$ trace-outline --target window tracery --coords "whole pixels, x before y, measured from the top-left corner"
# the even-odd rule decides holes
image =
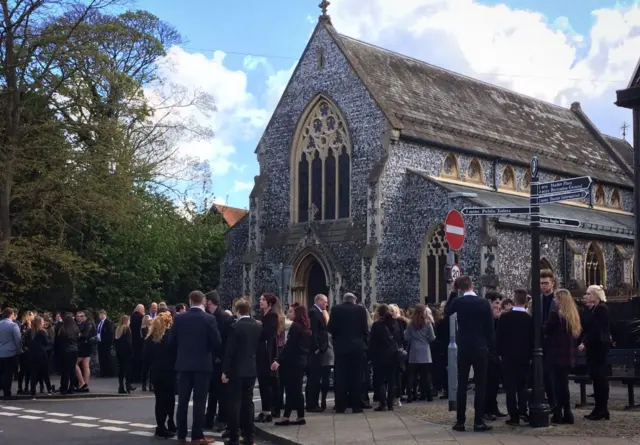
[[[473,159],[470,163],[468,167],[467,172],[466,179],[471,182],[480,183],[480,184],[484,183],[484,178],[482,168],[480,163],[477,159]]]
[[[515,175],[513,169],[509,166],[505,166],[502,172],[500,180],[501,186],[502,189],[516,190]]]
[[[442,169],[441,176],[451,178],[458,179],[460,178],[457,159],[453,154],[449,153],[444,160]]]

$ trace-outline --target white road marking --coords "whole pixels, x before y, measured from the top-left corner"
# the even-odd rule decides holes
[[[87,416],[73,416],[74,419],[83,420],[99,420],[99,418]]]
[[[156,428],[156,425],[147,424],[135,423],[131,423],[130,425],[131,427],[140,428],[148,428],[146,429]]]
[[[155,433],[147,431],[130,431],[129,434],[148,437],[152,437],[156,434]]]
[[[66,420],[58,419],[52,418],[54,419],[44,419],[43,421],[45,422],[57,424],[63,424],[70,423],[70,421]]]
[[[257,402],[261,400],[260,397],[255,397],[257,398],[253,398],[253,402]],[[193,405],[193,401],[190,401],[188,405],[192,407]],[[175,404],[178,405],[178,403],[176,400]]]
[[[24,410],[25,413],[37,414],[41,414],[46,413],[46,411],[38,410],[28,409],[30,410]]]
[[[11,406],[7,406],[6,405],[2,406],[2,408],[7,410],[14,411],[22,411],[23,409],[23,408]]]
[[[52,412],[48,412],[47,415],[57,417],[70,417],[74,416],[72,414],[62,413]]]
[[[28,420],[39,420],[44,418],[39,416],[26,415],[22,415],[17,417]]]
[[[87,428],[95,428],[99,426],[99,425],[84,423],[72,423],[71,426],[75,426]]]
[[[124,432],[129,431],[128,429],[112,426],[108,426],[106,427],[100,427],[99,429],[108,431],[119,432]]]
[[[11,417],[17,416],[20,414],[16,413],[4,412],[0,412],[0,416]]]
[[[125,421],[116,420],[108,419],[100,419],[99,422],[104,423],[116,425],[122,425],[129,424],[129,422]]]

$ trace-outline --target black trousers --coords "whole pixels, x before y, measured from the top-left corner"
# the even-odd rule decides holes
[[[323,353],[318,353],[316,354],[311,354],[308,358],[308,374],[306,386],[306,390],[307,398],[306,402],[307,408],[318,408],[318,402],[321,390],[322,370]]]
[[[474,373],[475,391],[474,409],[475,411],[475,424],[483,423],[486,389],[488,351],[485,349],[464,349],[460,348],[458,356],[457,409],[457,422],[464,424],[466,420],[467,390],[470,370],[473,366]]]
[[[609,384],[607,378],[609,372],[609,368],[607,362],[607,358],[608,350],[604,351],[594,351],[595,353],[589,354],[589,347],[587,347],[587,362],[590,377],[593,383],[593,387],[595,404],[594,411],[597,412],[603,412],[608,410],[609,388]]]
[[[374,386],[380,406],[392,409],[397,395],[396,387],[398,366],[394,363],[390,364],[374,364],[373,369],[373,374]]]
[[[49,370],[49,361],[46,353],[40,357],[30,357],[31,381],[31,393],[34,397],[36,393],[36,387],[39,382],[43,382],[47,389],[47,391],[51,391],[51,386]]]
[[[351,407],[357,411],[361,410],[363,390],[363,374],[364,360],[362,354],[355,353],[351,354],[335,354],[335,408],[339,412],[344,411],[347,407]]]
[[[205,417],[205,425],[210,426],[215,422],[216,413],[221,423],[226,423],[225,410],[226,412],[226,385],[221,384],[222,368],[222,363],[214,363],[213,368],[213,372],[209,388],[207,407]]]
[[[274,413],[279,416],[279,414],[282,409],[283,402],[280,396],[281,392],[280,387],[280,383],[278,375],[268,374],[262,374],[258,376],[259,389],[262,407],[262,412]]]
[[[68,351],[62,353],[61,360],[61,373],[60,392],[65,393],[69,391],[71,387],[72,378],[75,374],[75,369],[78,355],[78,351]]]
[[[424,399],[431,398],[432,382],[431,374],[432,368],[432,363],[409,363],[407,371],[407,391],[409,396],[412,397],[417,398],[418,390],[418,381],[419,379],[420,397]]]
[[[111,353],[112,345],[111,343],[98,343],[98,354],[100,374],[101,377],[113,377],[114,373],[113,365],[113,361]]]
[[[448,392],[448,384],[447,367],[446,358],[436,354],[433,358],[432,370],[432,374],[433,388],[436,392],[441,391]]]
[[[142,376],[142,358],[143,340],[133,340],[133,355],[130,361],[130,377],[131,379],[129,383],[137,383],[141,382]]]
[[[304,367],[296,367],[296,365],[282,369],[283,382],[285,389],[285,394],[286,398],[283,416],[285,418],[289,418],[293,410],[296,410],[297,418],[302,419],[305,415],[304,398],[302,390],[303,383]],[[315,406],[317,406],[317,398],[316,402]]]
[[[203,431],[205,419],[205,413],[208,390],[212,373],[210,372],[190,371],[190,372],[178,372],[178,388],[177,435],[177,439],[186,439],[188,428],[187,424],[189,407],[189,402],[193,392],[192,424],[191,431],[191,441],[203,439],[205,435]]]
[[[168,426],[174,425],[175,399],[175,372],[155,372],[149,377],[154,389],[155,401],[155,416],[158,429],[162,431],[166,430]]]
[[[11,389],[14,377],[18,370],[19,362],[18,356],[8,357],[0,358],[0,388],[2,391],[4,397],[11,397]]]
[[[26,352],[19,355],[19,369],[17,377],[18,379],[18,390],[22,391],[24,387],[24,392],[29,392],[30,374],[30,361],[27,353]]]
[[[239,444],[238,430],[240,430],[244,439],[244,443],[253,444],[254,440],[254,414],[253,391],[256,377],[247,377],[245,378],[230,378],[228,383],[229,405],[228,417],[229,443],[235,445]]]
[[[556,404],[556,406],[561,408],[570,407],[569,375],[571,370],[569,367],[552,366],[551,373]]]
[[[326,401],[327,397],[330,387],[330,379],[332,366],[324,366],[322,367],[321,390],[321,406],[326,408]]]
[[[119,385],[120,389],[126,389],[132,382],[132,361],[130,357],[118,357],[118,373]]]
[[[495,414],[499,412],[497,398],[502,372],[500,360],[497,356],[492,355],[488,357],[486,386],[485,405],[485,413],[490,414]]]
[[[507,408],[508,413],[511,419],[519,419],[521,415],[527,415],[528,390],[529,372],[529,363],[510,363],[507,361],[502,361],[503,374],[503,380],[506,394]]]
[[[369,388],[372,387],[372,372],[373,368],[371,363],[368,359],[366,354],[363,354],[362,362],[363,364],[362,368],[363,372],[362,381],[362,403],[367,406],[370,405]],[[374,390],[374,397],[377,398],[377,395],[375,395],[375,388]]]

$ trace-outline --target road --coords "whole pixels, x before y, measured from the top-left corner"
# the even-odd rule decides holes
[[[155,443],[154,435],[155,423],[153,411],[155,398],[149,392],[126,398],[109,398],[61,400],[32,400],[0,402],[0,444],[39,445],[53,443],[59,443],[67,445],[102,445],[111,444],[138,445]],[[253,392],[257,410],[260,405],[257,387]],[[258,445],[268,445],[268,443],[257,439]],[[206,432],[210,436],[220,436],[220,434]],[[223,443],[220,438],[216,445]]]

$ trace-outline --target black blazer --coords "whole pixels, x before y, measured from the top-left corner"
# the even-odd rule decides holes
[[[371,327],[371,333],[369,339],[369,354],[372,364],[377,365],[391,365],[396,363],[396,352],[399,346],[403,345],[404,339],[397,320],[390,318],[377,320]]]
[[[583,327],[583,333],[582,340],[585,345],[587,357],[606,357],[611,346],[611,334],[610,327],[611,319],[610,312],[606,304],[600,303],[590,309],[590,315],[584,318],[586,323]]]
[[[233,317],[228,314],[219,306],[212,315],[215,317],[218,328],[219,334],[220,332],[221,343],[220,347],[217,348],[214,354],[214,361],[218,360],[221,361],[224,359],[225,349],[230,328],[234,321]]]
[[[30,331],[27,335],[27,348],[29,355],[32,360],[38,360],[47,359],[47,350],[50,344],[50,340],[45,330],[40,330],[32,337]]]
[[[257,376],[256,355],[262,335],[263,327],[259,322],[249,317],[244,317],[232,324],[229,328],[223,363],[223,373],[230,378],[245,378]]]
[[[170,343],[170,331],[167,331],[160,342],[156,342],[150,337],[145,339],[143,349],[143,362],[149,366],[151,377],[173,375],[175,366],[175,350]]]
[[[496,337],[498,355],[506,362],[510,364],[523,366],[528,364],[531,358],[534,340],[533,333],[533,318],[526,311],[516,310],[512,310],[501,315],[497,322]]]
[[[263,375],[267,375],[273,372],[269,369],[278,356],[277,338],[278,324],[278,315],[273,311],[271,310],[264,314],[261,321],[262,323],[262,331],[256,355],[257,369],[258,374]]]
[[[221,341],[220,334],[217,327],[216,318],[199,308],[190,308],[187,312],[175,317],[174,323],[170,331],[170,342],[176,350],[176,359],[175,370],[179,372],[213,372],[213,353],[220,347]]]
[[[135,351],[141,351],[143,342],[143,339],[141,331],[142,323],[144,316],[138,312],[134,312],[130,318],[130,327],[132,335],[132,344]]]
[[[309,316],[312,336],[311,334],[310,353],[319,353],[323,354],[328,348],[328,344],[329,340],[327,326],[323,313],[314,305],[309,310]]]
[[[114,343],[115,347],[116,357],[120,360],[127,360],[131,359],[133,355],[132,339],[132,335],[131,328],[123,332],[119,338],[115,339]]]
[[[458,327],[457,340],[458,347],[462,350],[474,352],[485,350],[490,352],[495,350],[495,340],[494,317],[489,301],[476,295],[466,295],[452,299],[451,303],[445,311],[445,316],[449,316],[455,313],[457,314]]]
[[[101,339],[99,344],[105,346],[109,346],[113,343],[114,339],[114,326],[112,321],[108,317],[104,321],[100,334],[100,339]],[[99,321],[96,327],[96,331],[99,325]]]
[[[327,328],[332,337],[333,341],[334,352],[338,355],[361,354],[365,352],[367,347],[369,330],[368,322],[369,316],[367,310],[362,306],[352,303],[344,303],[332,307],[330,318]]]
[[[277,360],[284,368],[304,368],[307,364],[307,358],[309,354],[312,335],[311,332],[305,332],[302,326],[299,323],[293,322],[289,330],[287,340]]]

